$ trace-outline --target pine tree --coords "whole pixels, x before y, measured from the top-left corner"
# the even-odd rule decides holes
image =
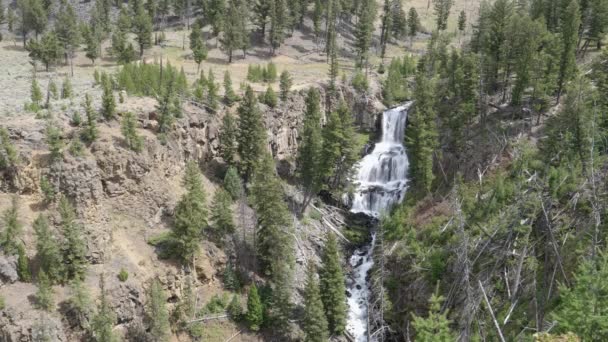
[[[578,1],[572,0],[564,2],[565,6],[560,23],[561,41],[562,50],[560,56],[560,60],[558,80],[557,99],[558,103],[565,84],[575,75],[577,67],[576,64],[576,47],[578,40],[578,32],[580,24],[580,14]]]
[[[374,27],[374,23],[376,16],[376,4],[375,0],[362,0],[359,20],[357,24],[355,33],[356,41],[356,49],[357,53],[356,64],[359,66],[364,66],[368,59],[368,53],[372,40],[372,35]]]
[[[258,291],[257,287],[254,283],[249,290],[247,304],[247,312],[245,318],[250,329],[254,331],[258,331],[263,324],[264,316],[263,312],[264,310]]]
[[[551,316],[557,323],[555,328],[556,332],[572,332],[583,341],[605,341],[608,337],[608,328],[606,324],[607,310],[607,298],[603,295],[608,289],[608,284],[604,281],[608,273],[608,258],[606,252],[602,252],[596,258],[581,262],[573,278],[574,284],[570,287],[562,285],[559,289],[560,297],[557,308],[552,312]]]
[[[306,281],[304,291],[304,306],[303,329],[306,335],[305,341],[310,342],[323,342],[327,341],[329,336],[327,319],[326,319],[320,292],[315,266],[309,261],[308,268],[307,266]]]
[[[430,303],[430,308],[429,315],[426,319],[414,314],[413,321],[413,326],[416,332],[416,341],[429,342],[433,341],[446,342],[453,341],[457,338],[452,333],[449,328],[450,322],[447,316],[447,312],[441,313],[441,303],[443,302],[444,298],[438,295],[437,291],[431,296]]]
[[[161,285],[158,280],[154,280],[151,285],[148,294],[146,312],[149,323],[150,334],[154,340],[152,341],[161,342],[168,341],[170,336],[170,330],[169,313],[166,306],[167,298]]]
[[[53,163],[61,159],[63,155],[63,146],[64,148],[63,139],[63,133],[61,129],[53,123],[48,123],[46,130],[46,141],[49,148],[50,156],[50,162]]]
[[[313,29],[315,37],[315,41],[317,44],[321,34],[321,23],[323,10],[323,6],[321,0],[315,0],[314,4],[313,21]]]
[[[301,139],[296,162],[300,181],[304,189],[304,195],[301,209],[301,213],[303,214],[311,200],[318,192],[322,185],[322,176],[324,172],[321,168],[321,159],[322,145],[320,103],[319,94],[316,89],[310,88],[307,95],[306,102],[306,110],[304,114],[304,126],[301,135]]]
[[[73,59],[75,56],[75,52],[80,42],[81,37],[78,25],[78,21],[74,9],[71,4],[67,3],[64,6],[63,2],[55,24],[55,29],[59,40],[63,46],[63,50],[66,52],[66,56],[70,59],[70,66],[73,66]],[[89,43],[87,40],[87,54],[89,51]],[[73,67],[71,67],[71,73],[73,77]]]
[[[229,19],[225,16],[226,6],[224,0],[210,0],[206,7],[207,12],[206,16],[207,20],[211,25],[213,35],[217,37],[221,33],[223,26],[224,20]]]
[[[322,266],[319,272],[321,297],[324,307],[330,332],[338,335],[343,333],[346,326],[347,310],[345,292],[345,280],[342,268],[340,262],[341,259],[337,244],[334,234],[328,233],[322,256]]]
[[[85,49],[85,53],[86,57],[90,59],[93,65],[95,65],[95,61],[99,56],[100,47],[100,43],[97,36],[93,30],[90,26],[84,33],[84,41],[86,46]]]
[[[393,0],[391,5],[392,17],[392,33],[395,38],[400,38],[404,37],[407,33],[408,28],[407,25],[407,16],[403,8],[402,2],[399,0]]]
[[[231,300],[227,308],[227,310],[229,314],[233,321],[238,322],[240,321],[243,314],[243,310],[238,296],[237,294],[233,295]]]
[[[54,292],[51,284],[44,270],[41,270],[38,274],[36,301],[37,307],[42,310],[49,312],[53,311],[55,306],[54,296]]]
[[[252,6],[253,14],[253,20],[256,26],[258,26],[259,31],[262,37],[265,37],[267,24],[268,24],[268,19],[271,15],[270,10],[270,4],[272,0],[256,0]]]
[[[128,147],[132,150],[138,152],[142,150],[143,144],[143,139],[137,132],[137,122],[135,117],[132,112],[128,112],[124,114],[121,124],[121,132],[126,142]]]
[[[416,35],[419,29],[420,25],[420,20],[417,12],[415,8],[411,7],[408,13],[408,19],[407,21],[408,25],[408,29],[407,34],[410,38],[410,45],[412,44],[412,40]]]
[[[232,261],[228,261],[224,270],[223,275],[223,282],[226,289],[233,291],[237,291],[241,288],[240,287],[238,276],[234,268]]]
[[[336,94],[337,90],[336,81],[339,71],[339,66],[337,56],[335,49],[331,52],[330,59],[330,63],[329,74],[330,80],[329,87],[329,91],[332,97],[334,97],[338,94]]]
[[[282,102],[287,101],[293,82],[291,76],[288,71],[285,70],[281,73],[280,78],[280,98]]]
[[[62,280],[63,271],[63,262],[61,252],[57,238],[50,230],[47,218],[41,214],[37,218],[34,222],[33,225],[37,240],[36,246],[37,252],[37,256],[40,261],[40,268],[48,277],[51,283],[57,283]]]
[[[341,102],[336,111],[330,112],[327,123],[323,128],[322,134],[323,138],[323,145],[321,163],[322,176],[328,189],[342,191],[347,184],[348,177],[350,176],[354,165],[359,159],[358,145],[351,112],[345,102]]]
[[[152,41],[151,37],[152,31],[152,21],[144,7],[143,2],[139,2],[133,20],[132,28],[135,35],[135,39],[139,45],[140,57],[143,57],[144,48],[145,49],[151,46]]]
[[[462,34],[464,33],[466,26],[466,14],[464,10],[463,10],[459,13],[457,25],[458,27],[458,31]]]
[[[436,123],[436,118],[434,89],[433,80],[428,80],[424,72],[419,71],[416,76],[416,86],[414,94],[414,98],[416,102],[416,110],[409,118],[411,124],[407,131],[406,143],[411,156],[410,167],[412,177],[418,189],[424,192],[430,191],[434,179],[433,168],[433,161],[435,152],[439,144]]]
[[[29,266],[29,259],[26,253],[24,245],[22,243],[18,245],[17,273],[21,282],[27,282],[31,281],[31,274]]]
[[[92,301],[91,296],[89,290],[80,278],[76,278],[70,282],[70,296],[68,303],[71,308],[74,312],[76,317],[76,322],[83,328],[88,328],[88,322],[93,312],[92,305]]]
[[[28,42],[27,47],[28,52],[29,50],[29,55],[32,59],[41,61],[45,66],[47,72],[51,65],[55,64],[59,59],[63,53],[62,48],[58,39],[54,31],[49,31],[38,41],[33,39]]]
[[[32,80],[31,87],[30,99],[31,99],[34,110],[41,108],[42,97],[42,93],[37,81],[38,80],[34,77]]]
[[[246,31],[244,16],[246,7],[241,0],[229,0],[229,4],[226,16],[224,17],[228,19],[223,21],[223,37],[221,40],[222,47],[228,56],[228,63],[232,62],[234,50],[241,49],[245,50],[247,45],[247,39],[248,39]]]
[[[61,98],[63,99],[67,99],[72,97],[73,95],[73,90],[70,79],[69,78],[65,78],[62,84],[62,91]]]
[[[59,203],[59,212],[61,220],[61,229],[64,241],[63,258],[65,265],[65,272],[64,279],[83,278],[86,270],[86,246],[83,235],[83,227],[76,222],[76,213],[67,198],[62,197]]]
[[[4,24],[6,19],[5,16],[5,9],[2,1],[0,1],[0,25]]]
[[[96,313],[92,320],[91,326],[92,334],[97,342],[117,342],[118,338],[113,331],[113,328],[116,323],[116,316],[110,302],[107,291],[105,287],[105,279],[103,273],[100,277],[100,293]]]
[[[381,39],[381,58],[384,59],[386,51],[386,47],[391,37],[391,33],[393,32],[393,18],[390,0],[385,0],[384,2],[380,37]]]
[[[230,195],[233,200],[236,200],[240,198],[243,192],[243,188],[242,181],[240,177],[237,172],[236,167],[230,166],[227,171],[224,178],[223,185],[226,190]]]
[[[202,29],[199,22],[197,20],[192,28],[190,35],[190,48],[193,53],[194,60],[197,64],[197,73],[199,72],[201,63],[207,58],[208,53],[207,49],[206,44],[203,39],[203,34]]]
[[[233,214],[232,210],[230,206],[232,201],[230,194],[226,191],[220,188],[219,188],[214,195],[213,202],[211,210],[211,219],[214,223],[215,227],[220,233],[221,235],[230,234],[234,233],[235,229],[235,224],[233,218]]]
[[[58,89],[56,83],[51,79],[48,86],[48,91],[52,99],[56,100],[56,98],[57,100],[59,95],[58,93]]]
[[[285,0],[271,0],[270,11],[270,37],[269,37],[271,48],[271,54],[275,55],[276,51],[281,45],[285,39],[285,35],[284,31],[287,25],[287,14]]]
[[[207,227],[206,195],[204,189],[199,168],[196,162],[191,161],[187,164],[184,178],[184,182],[187,192],[182,197],[175,208],[173,234],[177,244],[176,250],[184,262],[189,262],[195,255],[199,248],[199,243],[203,229]]]
[[[94,109],[92,108],[91,99],[88,93],[85,96],[85,100],[83,106],[85,111],[86,119],[86,123],[82,133],[83,139],[87,142],[91,143],[96,140],[99,134],[97,126],[97,115]]]
[[[276,107],[278,100],[277,102],[277,97],[275,92],[273,88],[269,85],[267,88],[266,92],[264,93],[263,100],[264,104],[265,104],[272,108]]]
[[[218,108],[218,85],[215,81],[215,78],[213,73],[211,69],[209,69],[209,72],[207,80],[207,104],[210,108],[214,110]]]
[[[238,151],[241,161],[240,169],[247,179],[252,175],[255,164],[261,159],[266,148],[266,134],[262,119],[262,115],[258,107],[257,100],[252,88],[248,86],[238,109],[239,114],[238,129]]]
[[[224,79],[223,83],[224,87],[224,102],[225,102],[227,106],[232,106],[238,99],[238,98],[233,89],[232,84],[230,73],[227,69],[224,74]]]
[[[112,82],[108,78],[103,82],[102,107],[101,112],[104,118],[109,121],[113,119],[115,115],[116,107],[116,103],[115,98],[113,93]]]
[[[219,148],[221,156],[225,163],[229,165],[233,165],[235,160],[234,159],[236,155],[237,151],[237,129],[235,120],[232,114],[228,111],[225,115],[222,120],[222,126],[219,134],[220,144]]]
[[[436,18],[437,28],[440,31],[446,30],[447,28],[448,19],[450,10],[454,0],[438,0],[434,2],[434,9]]]
[[[18,199],[16,196],[11,199],[11,207],[7,209],[3,212],[3,218],[4,228],[0,237],[0,245],[6,255],[13,255],[17,254],[20,243],[19,241],[22,233],[22,226],[19,220],[18,213]]]
[[[0,153],[0,170],[4,171],[14,169],[18,162],[18,157],[17,152],[13,144],[11,143],[8,131],[4,127],[0,127],[0,151],[4,151],[4,153]]]

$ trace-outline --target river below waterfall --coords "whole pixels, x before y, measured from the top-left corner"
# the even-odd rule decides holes
[[[364,214],[376,218],[396,204],[403,200],[407,186],[407,178],[408,160],[403,143],[408,110],[411,105],[411,101],[401,106],[384,111],[382,118],[382,139],[376,143],[372,152],[364,157],[359,163],[354,183],[357,188],[352,203],[351,212]],[[349,294],[348,303],[349,309],[347,325],[347,330],[354,338],[356,342],[373,342],[368,340],[368,299],[370,292],[368,281],[368,274],[373,266],[373,249],[375,241],[375,235],[373,232],[370,243],[354,251],[349,261],[352,268],[351,282],[348,288]]]

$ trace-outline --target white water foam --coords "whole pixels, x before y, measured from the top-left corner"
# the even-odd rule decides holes
[[[355,213],[364,213],[373,217],[378,217],[385,211],[395,204],[403,200],[407,186],[407,171],[409,164],[403,143],[407,116],[411,101],[401,106],[385,111],[382,120],[382,139],[375,146],[372,152],[364,157],[359,163],[355,181],[357,188],[352,204],[351,211]],[[375,241],[375,235],[373,235],[371,243],[356,250],[351,257],[349,261],[353,269],[353,281],[348,290],[350,294],[348,300],[349,312],[347,324],[347,331],[354,337],[356,342],[370,342],[367,337],[368,313],[367,302],[370,292],[367,280],[367,274],[374,264],[372,252]]]

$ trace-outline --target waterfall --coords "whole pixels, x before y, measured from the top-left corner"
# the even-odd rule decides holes
[[[351,212],[358,213],[363,213],[376,218],[393,205],[403,200],[407,186],[407,178],[408,161],[403,143],[407,114],[412,102],[409,102],[401,106],[385,111],[382,118],[382,138],[375,146],[372,152],[364,157],[359,163],[358,170],[354,182],[357,189],[352,203]],[[349,261],[353,269],[352,282],[348,289],[349,294],[348,303],[349,309],[347,325],[347,331],[354,337],[356,342],[372,342],[367,340],[367,324],[368,313],[367,302],[370,292],[367,275],[373,264],[372,254],[376,236],[372,235],[371,243],[355,250]]]

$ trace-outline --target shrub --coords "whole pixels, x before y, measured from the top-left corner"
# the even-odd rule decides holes
[[[117,276],[120,281],[123,282],[127,281],[128,277],[129,277],[129,273],[128,272],[125,268],[121,268],[121,269]]]
[[[351,82],[352,86],[359,92],[363,92],[367,91],[369,86],[367,78],[364,73],[360,70],[357,70]]]

